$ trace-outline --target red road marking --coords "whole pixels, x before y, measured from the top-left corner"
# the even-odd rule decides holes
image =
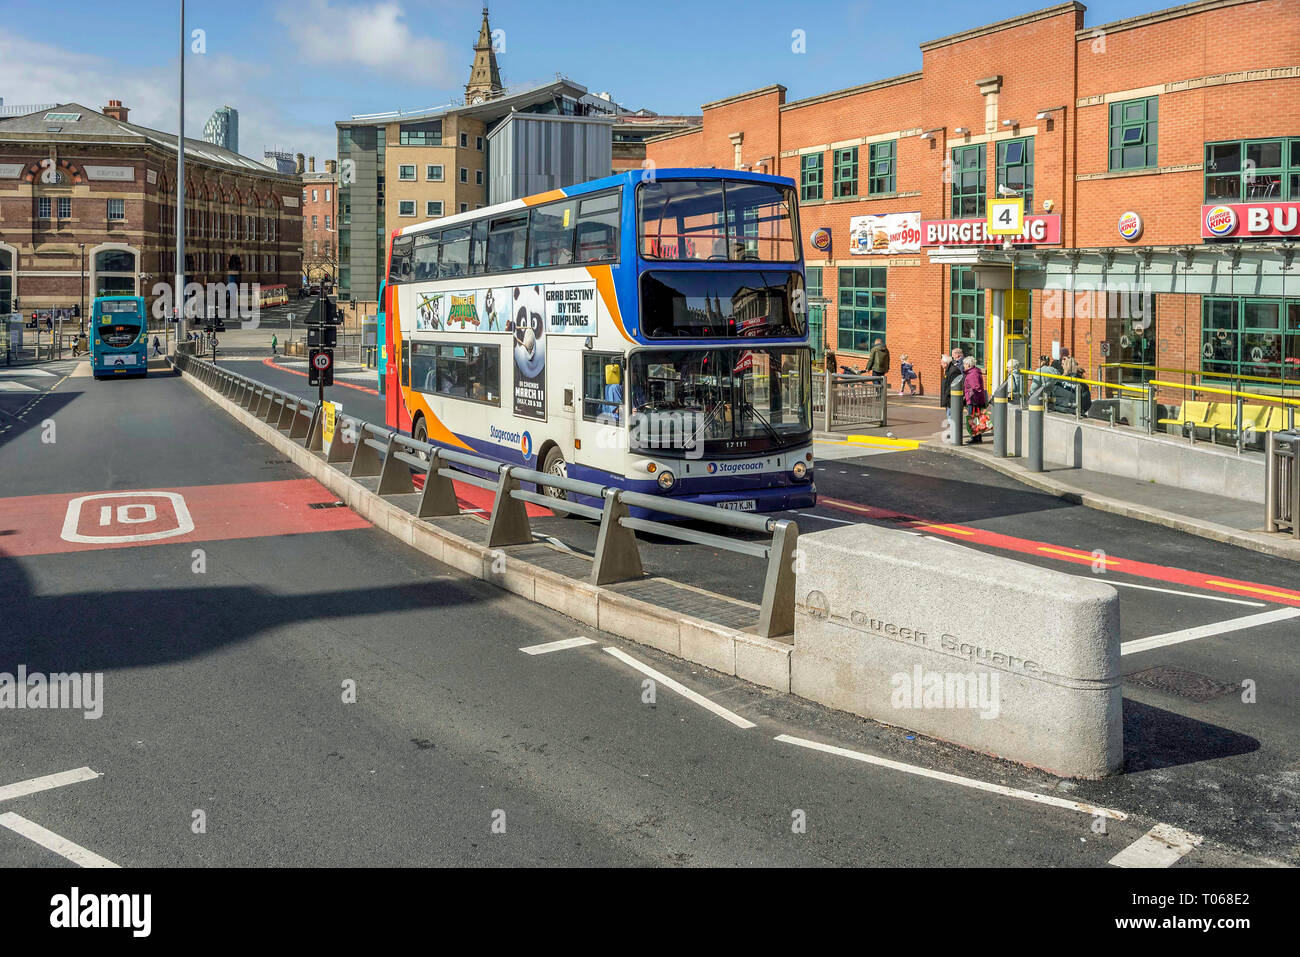
[[[491,513],[494,503],[494,492],[473,485],[453,480],[458,502],[462,509],[480,509],[487,514]],[[525,502],[526,513],[531,517],[551,517],[555,514],[550,510],[532,503]],[[422,474],[412,474],[412,480],[417,490],[423,490],[425,478]]]
[[[952,523],[933,523],[928,520],[890,510],[819,495],[817,504],[868,517],[881,522],[892,522],[909,529],[929,532],[956,540],[1070,563],[1090,566],[1101,558],[1084,551]],[[1232,579],[1222,575],[1208,574],[1121,558],[1107,553],[1105,559],[1106,570],[1248,598],[1255,598],[1276,603],[1300,607],[1300,591],[1269,585]]]
[[[0,499],[0,555],[17,556],[236,539],[366,528],[370,524],[348,508],[310,509],[308,504],[335,501],[337,497],[311,478],[278,481],[131,491],[65,493]],[[125,536],[158,536],[123,542]]]
[[[284,372],[307,378],[309,378],[309,374],[277,364],[273,357],[262,360],[262,364]],[[340,381],[336,381],[334,385],[353,389],[370,395],[379,396],[379,391]]]

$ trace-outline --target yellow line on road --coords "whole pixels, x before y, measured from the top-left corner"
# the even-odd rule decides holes
[[[1300,599],[1300,593],[1295,592],[1281,591],[1249,586],[1230,582],[1214,580],[1208,580],[1206,584],[1229,588],[1253,593],[1292,600]]]

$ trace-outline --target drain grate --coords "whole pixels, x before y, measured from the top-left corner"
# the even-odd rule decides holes
[[[1238,690],[1236,685],[1223,682],[1205,675],[1170,667],[1156,667],[1128,675],[1124,680],[1170,694],[1199,701],[1206,701],[1232,694]]]
[[[339,508],[346,507],[346,503],[341,501],[333,501],[335,502],[309,503],[308,507],[314,509],[320,509]]]

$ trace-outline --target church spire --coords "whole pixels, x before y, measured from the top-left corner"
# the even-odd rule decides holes
[[[500,96],[504,91],[500,78],[499,70],[493,46],[488,9],[485,5],[482,12],[482,22],[478,39],[474,47],[475,53],[470,79],[465,88],[465,103],[474,103]]]

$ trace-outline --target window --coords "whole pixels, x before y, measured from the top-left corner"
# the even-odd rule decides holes
[[[798,261],[795,191],[764,183],[738,181],[661,179],[638,187],[639,243],[643,257],[670,260],[725,261]]]
[[[1004,186],[1017,191],[1024,200],[1024,210],[1027,215],[1033,208],[1034,176],[1034,138],[1028,137],[998,142],[996,150],[996,186]]]
[[[896,191],[896,141],[869,144],[869,170],[868,191],[869,195],[889,194]]]
[[[438,120],[433,122],[404,124],[399,127],[399,145],[426,146],[441,146],[442,121]]]
[[[524,267],[528,213],[522,213],[498,217],[492,220],[489,225],[487,256],[489,272],[503,272]]]
[[[1109,170],[1114,171],[1157,167],[1158,96],[1111,103],[1109,107]]]
[[[1240,202],[1256,200],[1278,200],[1300,201],[1300,139],[1277,138],[1265,140],[1247,140],[1223,143],[1205,144],[1205,202]]]
[[[482,151],[484,147],[483,137],[479,136],[476,139],[476,148],[478,151]]]
[[[423,392],[499,405],[500,385],[500,370],[499,347],[495,345],[455,345],[439,343],[411,343],[408,347],[410,351],[410,379],[415,389]]]
[[[851,197],[856,197],[858,193],[858,147],[853,147],[834,151],[834,173],[833,194],[834,198]]]
[[[530,213],[527,262],[529,267],[542,267],[571,264],[573,260],[574,223],[576,207],[574,200],[532,208]]]
[[[641,279],[641,317],[644,334],[652,338],[712,338],[787,337],[803,335],[803,316],[796,311],[802,283],[797,272],[773,269],[761,271],[681,271],[653,270],[643,273]]]
[[[476,170],[475,173],[476,185],[483,185],[484,179],[484,174],[482,170]]]
[[[307,202],[307,193],[306,189],[303,189],[302,194],[302,203],[305,205]]]
[[[462,166],[459,170],[459,181],[462,183],[468,183],[468,169]]]
[[[46,219],[51,218],[51,201],[49,197],[38,197],[38,218]]]
[[[986,214],[986,148],[983,144],[953,148],[952,154],[952,216],[957,217],[974,217],[983,218]]]
[[[583,352],[583,398],[582,417],[591,422],[603,417],[606,422],[621,422],[624,403],[620,354]]]
[[[404,217],[414,217],[416,214],[416,205],[414,200],[404,200],[399,202],[399,216]]]
[[[1300,382],[1300,299],[1240,297],[1207,297],[1202,297],[1202,371],[1223,376],[1251,376]]]
[[[326,214],[324,218],[325,222],[325,227],[326,231],[331,230],[332,226],[331,221],[331,215]]]
[[[326,203],[331,202],[331,189],[327,188],[325,191],[325,199]]]
[[[977,364],[983,366],[984,350],[985,305],[983,288],[977,284],[974,268],[968,267],[950,267],[950,338],[949,349],[960,347],[964,356],[974,356]]]
[[[312,202],[314,203],[318,201],[318,190],[313,188],[311,192],[312,194]]]
[[[434,164],[426,164],[426,181],[433,181],[440,182],[444,180],[443,166]]]
[[[443,201],[426,201],[426,216],[432,218],[438,218],[443,216]]]
[[[396,238],[393,243],[388,281],[394,283],[410,281],[412,277],[412,257],[414,245],[414,236],[402,236]]]
[[[468,211],[469,207],[467,203],[459,203],[459,212],[463,213]]]
[[[575,235],[575,261],[582,263],[617,258],[619,245],[619,220],[620,202],[618,193],[614,192],[580,199]]]
[[[876,338],[884,338],[886,330],[887,271],[886,267],[847,267],[838,269],[839,306],[838,311],[838,348],[842,350],[868,352]]]
[[[464,148],[468,148],[468,134],[462,131],[459,135],[459,143],[460,147]]]
[[[414,238],[411,263],[411,277],[416,281],[426,281],[440,278],[438,262],[439,258],[440,236],[439,232],[417,234]]]
[[[78,122],[81,114],[77,113],[61,112],[52,112],[46,114],[44,118],[46,122]]]
[[[800,200],[821,200],[823,196],[824,166],[824,154],[806,154],[801,157],[800,170]]]
[[[66,219],[71,218],[71,197],[57,197],[57,214],[59,219]]]
[[[465,225],[444,230],[441,239],[441,251],[439,259],[439,278],[446,279],[469,275],[470,235],[470,225]]]
[[[315,215],[313,215],[312,218],[311,228],[314,230],[318,228],[318,217]]]
[[[312,249],[313,255],[319,255],[319,246],[318,241],[313,240],[312,245]]]
[[[806,296],[808,307],[808,320],[810,344],[815,358],[821,358],[824,354],[826,345],[825,318],[825,307],[822,303],[823,295],[823,287],[822,283],[823,267],[805,267]]]
[[[107,199],[107,218],[111,221],[119,221],[125,219],[124,199]]]
[[[416,168],[414,164],[399,164],[399,181],[416,181]]]

